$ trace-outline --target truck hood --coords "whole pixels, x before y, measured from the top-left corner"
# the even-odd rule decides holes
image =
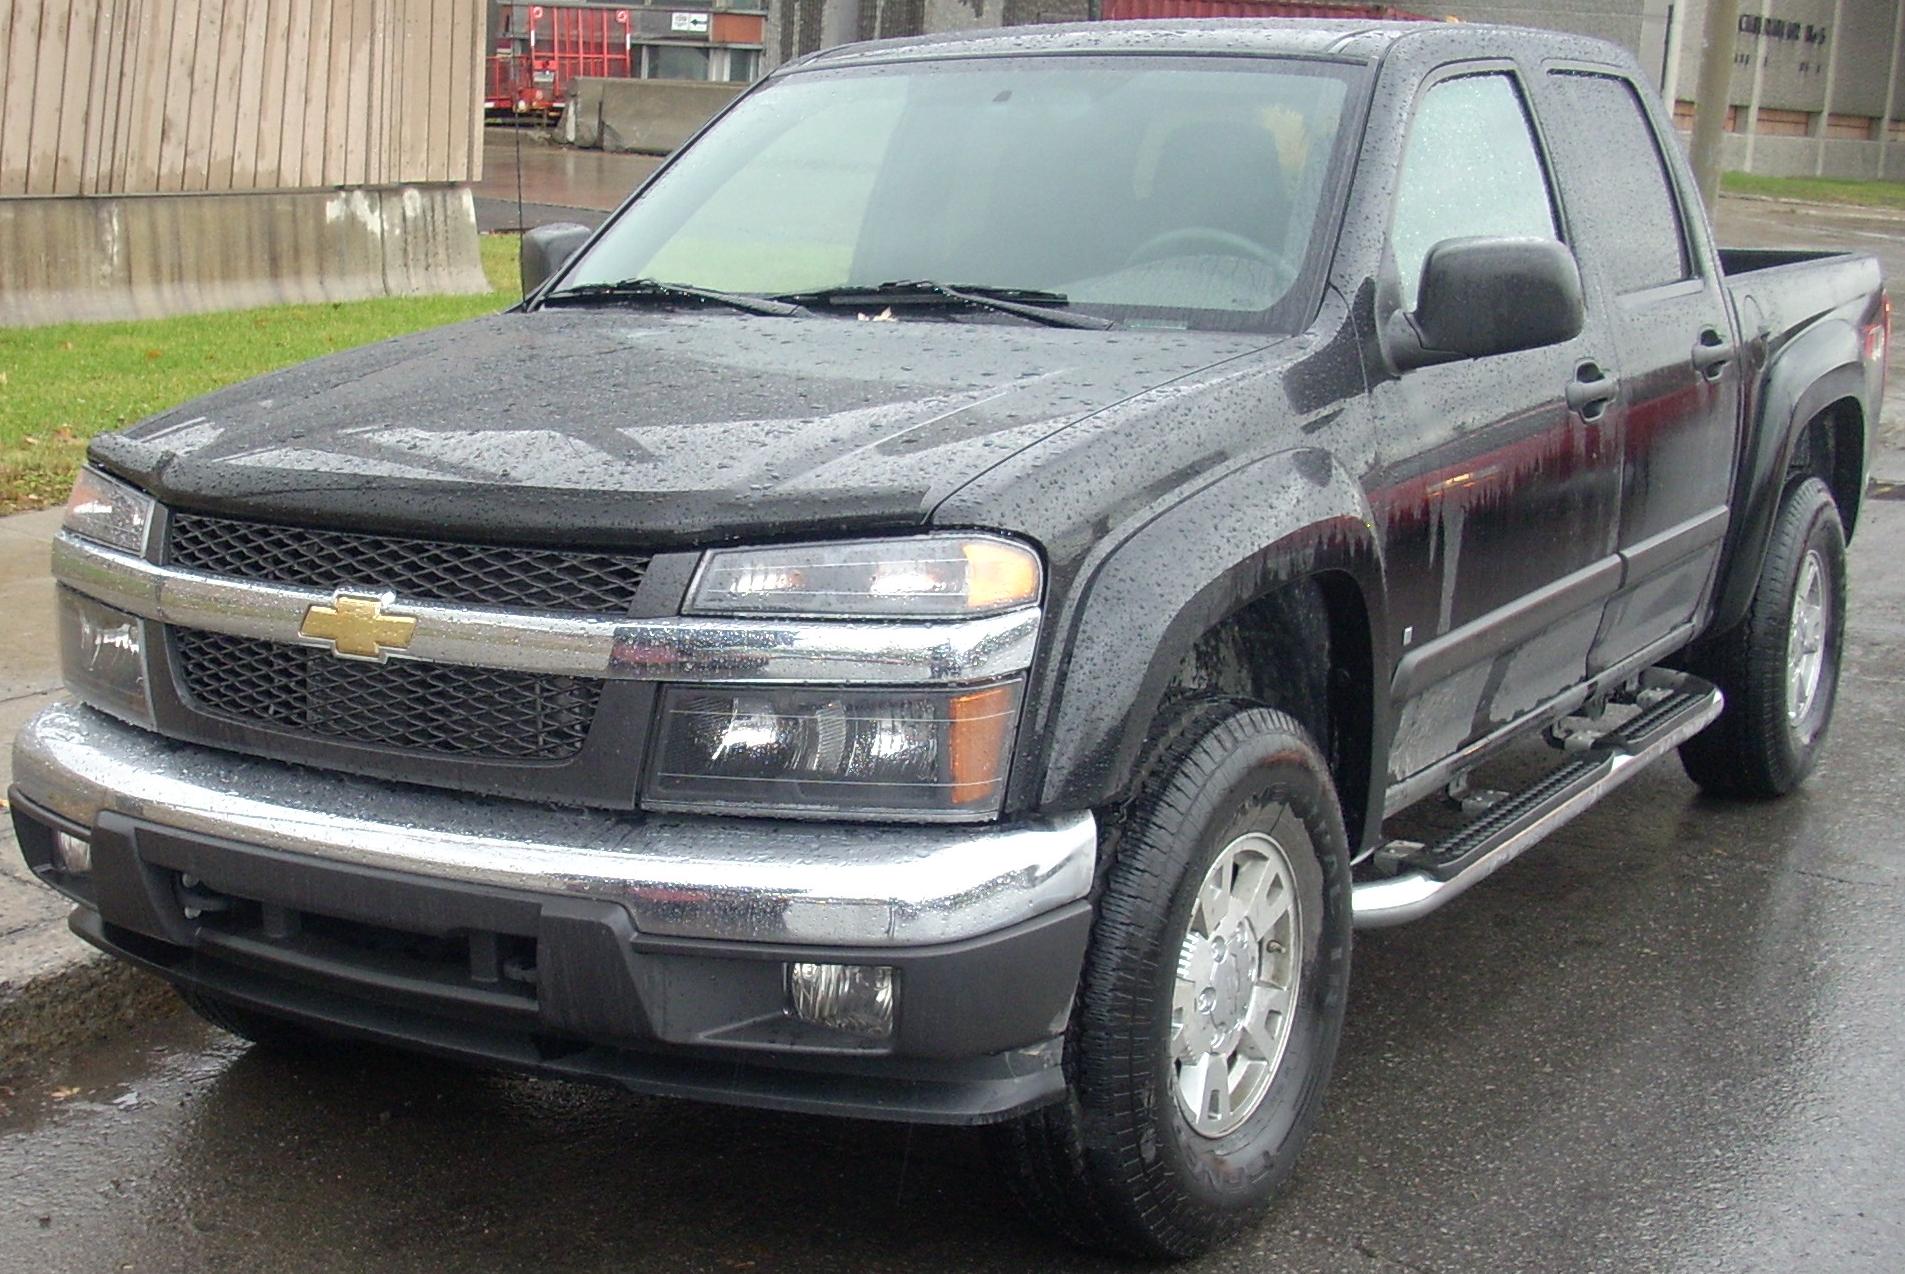
[[[1266,345],[1264,336],[1143,330],[1099,332],[987,323],[881,322],[597,308],[503,314],[345,352],[224,389],[93,443],[93,460],[174,505],[255,518],[436,535],[659,547],[741,538],[921,524],[960,485],[1056,430],[1122,400]]]

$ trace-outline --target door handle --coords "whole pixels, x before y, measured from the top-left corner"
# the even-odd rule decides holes
[[[1692,366],[1709,381],[1718,381],[1735,355],[1736,349],[1716,328],[1708,327],[1702,330],[1692,351]]]
[[[1618,391],[1619,378],[1592,361],[1586,361],[1577,367],[1574,379],[1568,384],[1565,395],[1568,406],[1590,424],[1600,419]]]

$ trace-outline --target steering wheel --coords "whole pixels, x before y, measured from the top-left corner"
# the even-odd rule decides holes
[[[1207,226],[1187,226],[1161,232],[1142,243],[1129,256],[1125,264],[1129,267],[1174,256],[1203,255],[1188,249],[1200,246],[1214,251],[1215,255],[1245,257],[1272,267],[1279,265],[1279,257],[1265,246],[1238,234]]]

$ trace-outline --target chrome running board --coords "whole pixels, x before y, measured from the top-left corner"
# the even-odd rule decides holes
[[[1412,848],[1400,859],[1403,869],[1397,875],[1355,883],[1352,898],[1356,928],[1389,928],[1427,915],[1488,876],[1593,805],[1644,768],[1705,728],[1719,715],[1725,703],[1719,689],[1689,674],[1656,669],[1643,675],[1642,711],[1532,786],[1503,800],[1438,844]]]

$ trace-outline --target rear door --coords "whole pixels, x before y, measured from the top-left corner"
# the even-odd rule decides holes
[[[1592,672],[1683,639],[1707,590],[1721,550],[1738,428],[1740,371],[1719,270],[1697,233],[1704,225],[1697,211],[1682,206],[1668,156],[1656,118],[1645,106],[1641,87],[1618,69],[1594,65],[1550,64],[1542,76],[1540,110],[1550,120],[1592,121],[1592,127],[1553,127],[1562,177],[1561,188],[1582,264],[1604,298],[1621,372],[1622,499],[1618,540],[1624,574],[1591,657]]]
[[[1391,782],[1403,780],[1544,705],[1580,682],[1619,572],[1614,550],[1620,510],[1620,446],[1610,414],[1618,380],[1610,330],[1591,297],[1584,331],[1572,340],[1537,349],[1418,368],[1371,385],[1386,463],[1375,471],[1370,497],[1384,519],[1391,612],[1403,647],[1392,688],[1397,720],[1390,752]],[[1556,206],[1551,162],[1528,110],[1525,75],[1515,64],[1481,62],[1444,68],[1420,89],[1402,151],[1388,241],[1403,310],[1412,309],[1423,261],[1434,244],[1453,238],[1528,236],[1572,242]]]

